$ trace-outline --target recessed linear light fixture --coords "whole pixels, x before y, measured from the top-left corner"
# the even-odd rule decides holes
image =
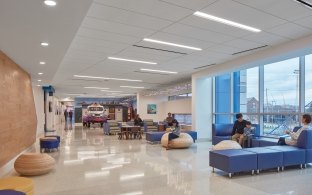
[[[39,87],[42,85],[37,85]]]
[[[254,32],[261,32],[261,30],[256,28],[252,27],[242,24],[232,21],[218,17],[201,12],[197,11],[193,14],[193,15],[207,19],[221,23],[232,26],[246,30]]]
[[[36,81],[41,82],[43,80],[38,80]]]
[[[107,88],[95,87],[85,87],[83,88],[96,89],[103,89],[104,90],[105,89],[106,90],[111,88]]]
[[[40,42],[41,46],[45,47],[49,46],[49,43],[45,42],[41,42],[41,44]]]
[[[116,93],[120,93],[124,91],[114,91],[106,90],[101,90],[101,91],[105,92]]]
[[[146,69],[142,68],[139,70],[143,71],[156,72],[166,73],[171,74],[176,74],[179,72],[175,72],[169,71],[160,70]]]
[[[149,42],[151,42],[161,44],[173,46],[178,47],[184,48],[188,49],[201,51],[202,49],[200,48],[189,46],[179,44],[168,42],[157,40],[146,38],[145,38],[142,40]]]
[[[155,65],[158,63],[154,62],[143,61],[137,60],[128,59],[113,57],[108,57],[108,59],[113,60],[125,61],[130,62],[138,63],[151,64]]]
[[[79,75],[74,75],[74,77],[85,78],[99,79],[106,80],[114,80],[123,81],[138,82],[142,82],[142,80],[125,79],[120,78],[116,78],[102,77],[91,76]]]
[[[135,88],[141,89],[139,88],[143,88],[145,87],[133,86],[121,86],[119,87],[126,88],[132,88],[137,89]]]
[[[40,72],[39,71],[38,75],[42,75],[44,73]]]
[[[301,4],[306,7],[310,9],[312,9],[312,4],[310,2],[301,0],[293,0],[296,2]]]
[[[48,5],[46,6],[52,6],[50,7],[56,6],[57,2],[56,4],[56,1],[52,0],[44,0],[44,4]]]
[[[40,61],[39,64],[41,65],[45,65],[47,63],[43,61]]]

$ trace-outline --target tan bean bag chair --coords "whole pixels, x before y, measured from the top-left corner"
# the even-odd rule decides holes
[[[224,140],[220,142],[212,147],[212,150],[219,150],[234,149],[242,149],[241,145],[237,142],[232,140]]]
[[[15,160],[14,167],[17,173],[27,176],[32,176],[45,174],[49,172],[53,169],[55,164],[55,160],[50,156],[48,154],[40,153],[26,153],[21,155]]]
[[[193,143],[193,139],[192,138],[189,134],[185,133],[180,133],[180,136],[178,138],[171,140],[169,144],[170,148],[186,148],[190,147]],[[166,133],[162,136],[161,141],[161,143],[163,147],[167,147],[168,141],[168,134],[170,133]]]

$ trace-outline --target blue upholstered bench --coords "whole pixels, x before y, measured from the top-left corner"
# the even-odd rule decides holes
[[[165,131],[160,131],[162,132],[146,132],[146,140],[150,143],[156,143],[160,142],[162,137],[165,133]],[[193,138],[194,144],[197,139],[197,132],[195,131],[181,131],[184,133],[187,133]]]
[[[302,169],[302,164],[303,165],[304,165],[306,161],[306,156],[305,158],[306,153],[305,149],[300,148],[292,146],[270,146],[268,147],[264,147],[266,148],[283,152],[283,163],[282,170],[283,170],[285,166],[298,165],[300,165]]]
[[[49,152],[52,151],[53,149],[57,149],[58,151],[59,146],[59,142],[57,138],[55,137],[47,137],[43,138],[40,138],[40,149],[41,153],[43,149],[45,151],[48,150]]]
[[[258,174],[260,170],[270,169],[273,168],[277,168],[277,171],[279,171],[281,166],[282,168],[283,166],[283,153],[282,151],[274,150],[267,148],[261,147],[257,147],[259,148],[247,148],[243,149],[243,150],[255,153],[257,154],[257,172]]]
[[[257,154],[253,152],[243,150],[239,149],[227,149],[229,150],[224,150],[210,151],[209,154],[209,160],[210,158],[209,165],[214,168],[212,169],[216,168],[226,172],[229,174],[229,177],[232,177],[232,173],[240,172],[245,171],[252,171],[252,175],[254,172],[254,170],[257,170]]]

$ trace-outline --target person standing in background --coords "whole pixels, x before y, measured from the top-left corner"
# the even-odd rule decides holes
[[[172,126],[173,124],[173,120],[174,120],[171,113],[169,111],[167,118],[165,119],[165,123],[166,121],[168,126]]]
[[[72,109],[71,111],[70,109],[69,114],[70,121],[72,121],[73,113]]]
[[[67,109],[65,109],[64,112],[65,122],[67,122],[68,114]]]

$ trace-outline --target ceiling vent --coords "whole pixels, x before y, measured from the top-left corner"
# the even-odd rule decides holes
[[[148,74],[161,75],[169,75],[171,74],[161,73],[151,72],[139,71],[135,71],[133,72],[139,73]]]
[[[193,68],[195,69],[199,69],[207,67],[216,65],[216,63],[214,63],[212,64],[206,65],[198,67]]]
[[[166,52],[178,54],[186,55],[187,53],[180,52],[169,50],[162,49],[149,47],[138,45],[132,45],[132,46],[141,48],[154,50]]]
[[[246,50],[245,50],[231,54],[234,55],[235,55],[247,52],[255,50],[266,47],[269,45],[264,45],[259,47],[258,47]]]

